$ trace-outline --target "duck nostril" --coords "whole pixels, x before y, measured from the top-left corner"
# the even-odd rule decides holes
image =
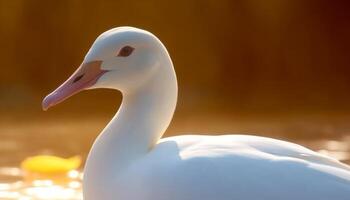
[[[78,76],[73,80],[73,84],[74,83],[80,80],[85,74],[83,74]]]

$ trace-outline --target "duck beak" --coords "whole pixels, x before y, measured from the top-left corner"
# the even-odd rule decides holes
[[[51,107],[63,101],[73,95],[85,89],[87,89],[94,85],[103,74],[107,72],[107,70],[102,70],[101,67],[102,61],[93,61],[86,63],[82,63],[79,67],[64,83],[51,93],[44,98],[42,105],[43,110],[46,110]]]

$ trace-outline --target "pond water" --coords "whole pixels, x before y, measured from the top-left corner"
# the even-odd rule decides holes
[[[71,119],[64,118],[60,119],[33,120],[29,122],[25,120],[3,119],[0,123],[1,136],[0,145],[0,199],[39,200],[71,200],[82,199],[82,166],[78,169],[59,174],[37,174],[26,172],[20,168],[20,162],[29,156],[38,155],[54,155],[65,157],[79,155],[85,158],[94,139],[108,121],[108,118],[94,119]],[[274,116],[265,117],[257,116],[235,116],[219,115],[214,117],[185,115],[187,116],[176,116],[165,136],[169,136],[178,133],[195,133],[199,132],[220,134],[227,133],[260,133],[254,134],[282,139],[298,143],[319,152],[336,158],[350,165],[350,126],[348,122],[350,117],[342,115],[331,116],[327,115],[321,116],[294,117]]]
[[[51,176],[45,175],[31,175],[27,173],[16,167],[2,167],[0,170],[0,175],[3,180],[0,184],[0,199],[32,200],[33,199],[39,200],[43,199],[48,200],[75,200],[82,199],[81,187],[82,173],[77,170],[72,170],[64,174],[57,175]]]

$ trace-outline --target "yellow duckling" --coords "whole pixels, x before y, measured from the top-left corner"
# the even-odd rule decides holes
[[[40,156],[35,156],[26,158],[21,164],[21,168],[26,171],[30,172],[39,173],[51,173],[49,174],[58,173],[64,173],[74,169],[76,169],[80,166],[81,162],[81,158],[80,156],[76,156],[69,158],[63,158],[55,156],[45,155],[38,155]]]

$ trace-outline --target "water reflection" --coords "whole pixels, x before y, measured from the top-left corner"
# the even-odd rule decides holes
[[[16,181],[8,182],[4,183],[0,183],[0,199],[4,199],[29,200],[78,200],[82,199],[82,195],[81,191],[82,187],[81,181],[82,173],[76,170],[72,170],[65,174],[58,175],[52,176],[46,176],[46,177],[42,175],[38,176],[32,174],[28,176],[24,173],[18,168],[0,168],[0,176],[3,177],[13,176],[13,179],[19,179]],[[15,172],[21,172],[19,173],[13,173]]]
[[[331,140],[326,140],[317,142],[319,143],[318,145],[321,149],[318,150],[318,152],[332,157],[347,163],[349,163],[350,159],[350,145],[349,147],[350,140],[350,136],[346,136],[348,137],[343,137],[341,141]]]

